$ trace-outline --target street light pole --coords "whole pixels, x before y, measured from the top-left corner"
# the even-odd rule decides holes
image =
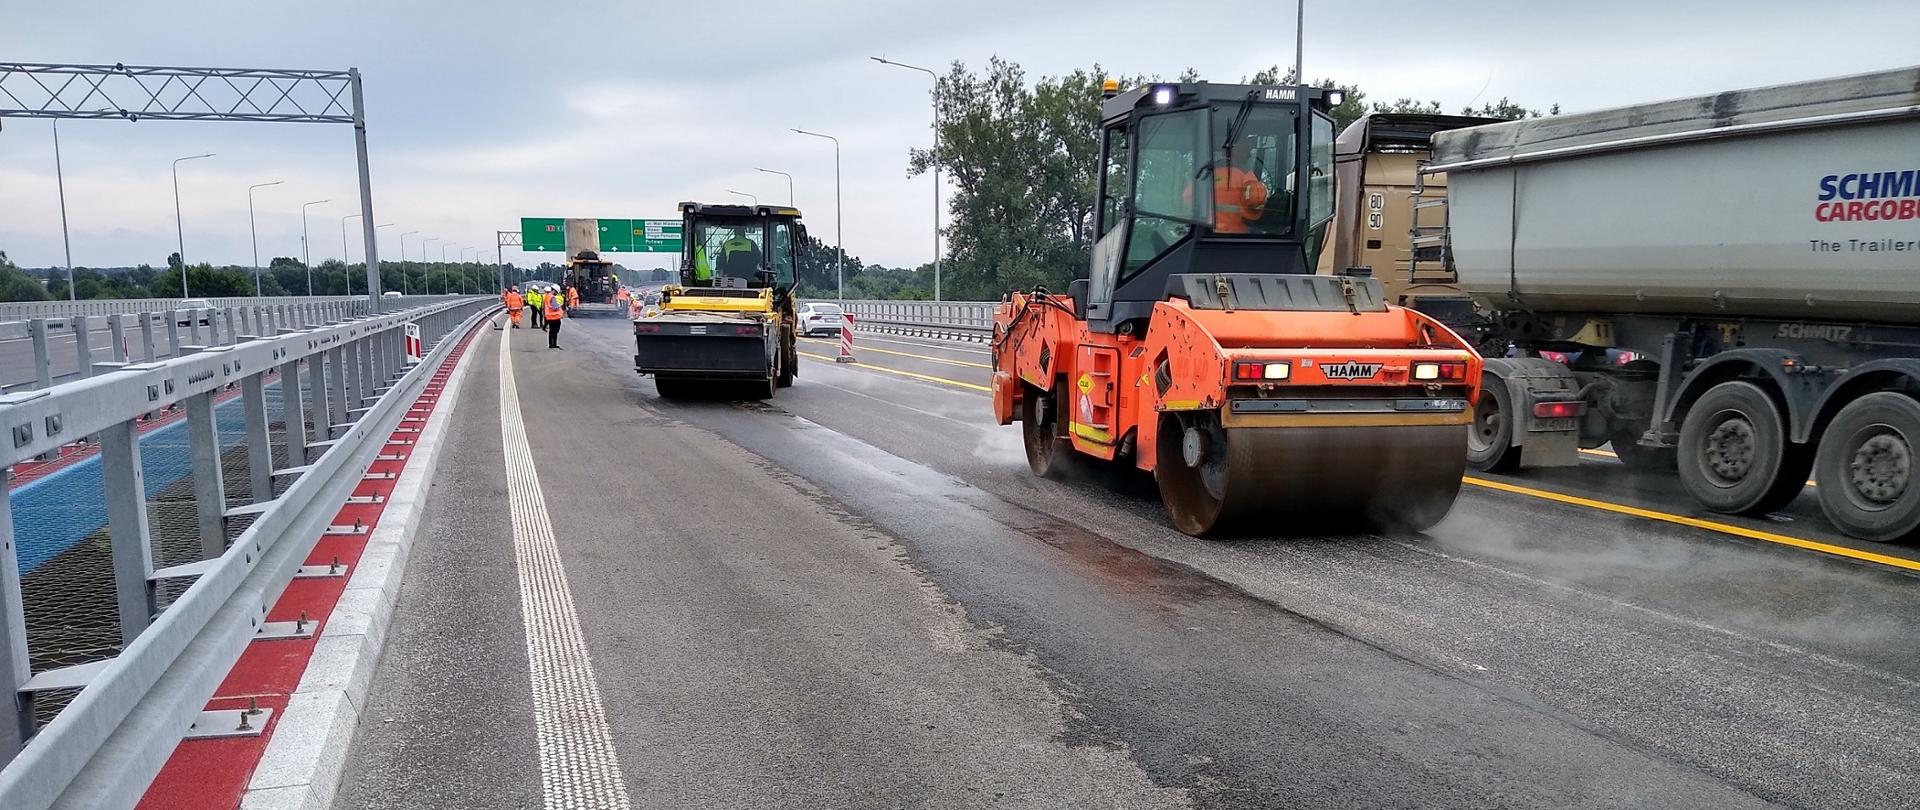
[[[741,196],[749,198],[755,206],[759,205],[757,196],[752,194],[728,189],[727,193]]]
[[[258,257],[257,232],[254,204],[254,191],[260,188],[282,184],[284,181],[276,181],[248,186],[250,234],[252,245],[253,266],[256,277],[256,297],[263,296],[262,272]]]
[[[424,286],[423,295],[431,295],[430,272],[428,269],[428,262],[427,243],[441,241],[437,238],[428,238],[422,240],[420,246],[422,250],[423,282]]]
[[[835,199],[836,221],[836,299],[844,304],[844,263],[843,222],[841,204],[840,144],[836,137],[828,135],[802,130],[796,128],[791,130],[799,134],[827,139],[833,142],[835,159]]]
[[[383,228],[394,227],[397,223],[385,223],[376,225],[376,231]],[[369,290],[369,297],[372,298],[383,294],[384,291],[377,291]],[[385,280],[382,276],[382,287],[384,287]],[[382,264],[384,260],[377,260]]]
[[[794,206],[794,180],[792,175],[785,172],[763,168],[756,167],[756,171],[781,175],[786,177],[789,190],[789,198],[788,207]]]
[[[1294,85],[1305,85],[1304,78],[1302,74],[1302,67],[1304,44],[1304,0],[1296,0],[1296,58],[1294,66]]]
[[[443,274],[443,286],[442,295],[450,294],[450,287],[449,283],[445,277],[448,271],[447,267],[446,252],[449,247],[458,247],[457,243],[446,243],[442,242],[441,267]],[[431,289],[429,284],[429,294],[431,294]]]
[[[313,295],[312,268],[310,261],[310,245],[307,209],[311,206],[330,202],[330,199],[304,203],[301,208],[302,216],[303,233],[302,237],[303,263],[306,269],[307,285],[306,295],[310,297]]]
[[[934,81],[933,98],[933,132],[934,140],[933,161],[934,195],[934,254],[934,301],[942,300],[941,284],[942,278],[941,223],[941,166],[943,159],[940,125],[940,92],[938,75],[926,68],[895,62],[879,57],[869,57],[879,63],[926,73]]]
[[[71,249],[68,228],[67,212],[64,194],[64,181],[56,118],[52,123],[54,154],[56,161],[56,174],[62,226],[63,245],[69,280],[69,301],[77,300],[77,294],[75,290],[75,280],[71,256]]]
[[[410,288],[409,275],[402,266],[401,270],[403,295],[410,295]],[[419,233],[416,229],[416,231],[403,232],[400,236],[400,254],[402,263],[406,262],[404,248],[404,240],[407,236]]]
[[[176,212],[177,244],[180,266],[182,289],[182,298],[190,297],[188,290],[187,263],[184,254],[184,240],[178,184],[178,166],[179,162],[213,157],[215,153],[209,153],[178,158],[172,162],[173,187],[176,206]]]
[[[363,214],[355,213],[341,218],[343,252],[342,255],[343,271],[346,275],[347,295],[352,296],[352,275],[350,271],[349,251],[346,226],[347,220],[359,217]]]

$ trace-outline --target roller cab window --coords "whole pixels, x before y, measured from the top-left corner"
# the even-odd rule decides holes
[[[765,261],[765,235],[762,222],[756,218],[735,221],[707,220],[697,222],[693,236],[693,262],[695,283],[706,286],[743,288],[761,286],[759,274]]]
[[[1192,232],[1194,225],[1203,225],[1213,218],[1214,195],[1194,191],[1205,188],[1208,158],[1208,111],[1202,108],[1141,117],[1136,130],[1130,204],[1133,220],[1124,257],[1122,273],[1129,276]]]
[[[1243,103],[1217,106],[1213,111],[1213,139],[1210,161],[1200,170],[1213,195],[1212,230],[1219,235],[1287,236],[1292,230],[1296,194],[1297,107],[1267,104]]]

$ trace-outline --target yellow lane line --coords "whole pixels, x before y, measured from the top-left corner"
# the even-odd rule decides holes
[[[1483,488],[1652,520],[1772,543],[1920,572],[1920,561],[1913,560],[1713,521],[1538,489],[1469,475],[1462,479],[1465,483]],[[873,365],[863,365],[864,368],[989,393],[990,387],[945,378]],[[831,363],[834,358],[802,352],[806,356]]]
[[[983,392],[991,392],[991,387],[960,381],[954,380],[876,365],[864,364],[858,364],[861,368],[883,372],[926,381],[960,387]],[[829,363],[834,363],[836,358],[805,352],[797,352],[802,356],[811,358]]]
[[[1522,495],[1619,514],[1649,519],[1871,562],[1914,571],[1920,571],[1920,561],[1912,560],[1738,526],[1731,524],[1667,513],[1470,476],[1465,476],[1465,483],[1493,490]]]
[[[901,356],[935,362],[967,367],[990,369],[992,365],[968,361],[951,359],[877,348],[870,346],[859,347],[859,352],[876,352]],[[818,345],[831,345],[838,346],[837,342],[808,338],[807,342],[814,343]]]

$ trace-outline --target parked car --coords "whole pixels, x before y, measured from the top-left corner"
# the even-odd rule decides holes
[[[822,335],[832,336],[838,335],[842,328],[843,320],[843,311],[839,305],[830,303],[806,303],[801,305],[797,313],[799,332],[807,336]]]
[[[192,324],[197,316],[199,325],[211,325],[212,305],[207,299],[200,298],[184,299],[175,307],[176,313],[176,325],[181,326],[188,326]]]

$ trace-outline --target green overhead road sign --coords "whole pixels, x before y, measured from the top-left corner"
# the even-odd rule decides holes
[[[630,219],[598,219],[598,224],[600,253],[611,253],[633,252]]]
[[[681,252],[682,224],[679,219],[598,219],[599,251],[604,254],[637,252],[676,253]],[[529,252],[565,252],[565,218],[522,218],[522,250]]]
[[[564,220],[559,218],[522,218],[522,250],[530,252],[564,252],[565,246]]]
[[[682,249],[682,222],[678,220],[632,220],[631,227],[633,244],[636,252],[656,252],[679,253]]]

